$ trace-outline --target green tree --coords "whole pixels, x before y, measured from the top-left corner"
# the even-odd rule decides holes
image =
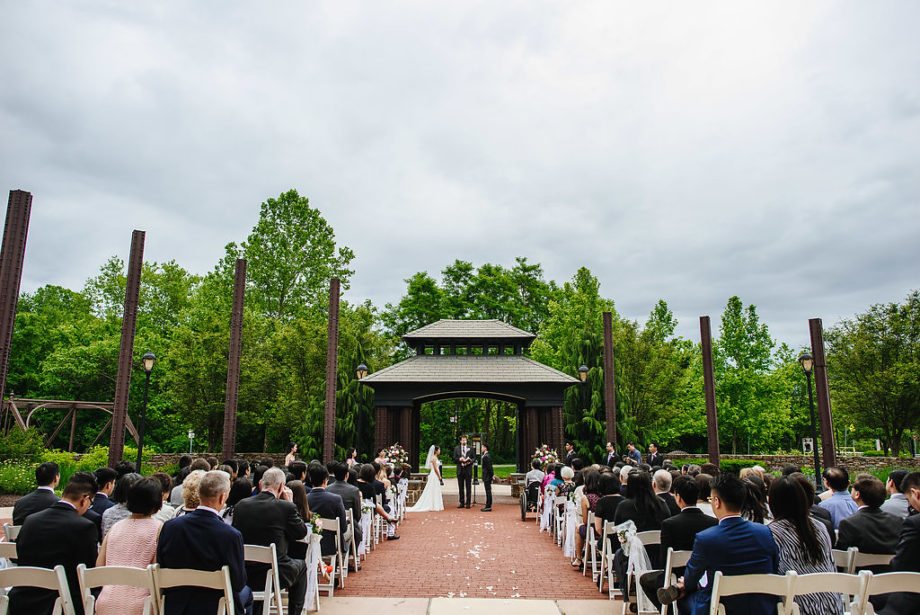
[[[903,303],[875,304],[867,312],[842,321],[827,331],[825,338],[828,345],[828,372],[835,413],[845,420],[863,424],[878,430],[886,447],[895,455],[900,453],[905,430],[916,427],[920,419],[920,291],[915,290],[908,294]]]

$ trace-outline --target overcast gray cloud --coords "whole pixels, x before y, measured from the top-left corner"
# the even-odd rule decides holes
[[[564,282],[582,265],[590,267],[625,316],[643,319],[658,298],[666,298],[681,321],[679,334],[698,339],[697,315],[718,315],[731,294],[756,305],[776,338],[798,345],[807,343],[807,318],[821,316],[827,324],[920,287],[920,180],[916,169],[920,155],[920,8],[913,2],[845,3],[561,3],[557,2],[369,3],[8,3],[0,51],[0,187],[29,189],[35,196],[23,285],[28,290],[49,282],[77,288],[113,253],[126,257],[132,228],[147,229],[147,259],[174,259],[196,273],[213,268],[228,241],[242,241],[256,220],[260,202],[293,186],[312,200],[357,255],[350,300],[393,301],[405,290],[404,278],[421,269],[435,274],[454,259],[511,264],[516,255],[544,264],[547,277]]]

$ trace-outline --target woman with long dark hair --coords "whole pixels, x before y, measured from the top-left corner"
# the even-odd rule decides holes
[[[617,525],[631,519],[635,523],[637,532],[653,530],[660,530],[662,521],[669,516],[669,512],[664,501],[656,496],[652,487],[651,475],[646,472],[632,472],[627,480],[626,500],[619,504],[616,509],[614,521]]]
[[[794,477],[785,476],[773,480],[769,493],[769,503],[774,519],[769,526],[778,550],[778,567],[780,572],[794,570],[799,574],[826,572],[836,572],[831,550],[831,540],[825,527],[810,517],[811,503],[805,489]],[[840,594],[832,593],[817,593],[794,597],[802,615],[838,615],[844,612],[844,604]]]

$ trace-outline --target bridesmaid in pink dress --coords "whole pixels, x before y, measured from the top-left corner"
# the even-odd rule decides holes
[[[116,523],[105,537],[97,558],[96,566],[123,566],[143,568],[155,562],[156,550],[159,533],[162,526],[161,522],[152,517],[162,506],[162,486],[158,480],[149,477],[140,480],[129,489],[127,503],[131,516]],[[143,611],[143,601],[150,593],[144,589],[118,586],[104,586],[96,602],[96,613],[100,615],[141,615]]]

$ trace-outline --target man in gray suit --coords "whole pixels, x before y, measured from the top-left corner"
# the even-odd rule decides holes
[[[350,538],[349,531],[353,534],[356,545],[360,544],[363,537],[361,526],[360,526],[362,514],[362,499],[360,491],[356,486],[350,484],[346,480],[348,469],[345,464],[337,462],[331,462],[329,469],[335,477],[335,482],[329,483],[326,489],[328,492],[341,496],[345,509],[352,511],[354,523],[346,532],[346,539]]]

